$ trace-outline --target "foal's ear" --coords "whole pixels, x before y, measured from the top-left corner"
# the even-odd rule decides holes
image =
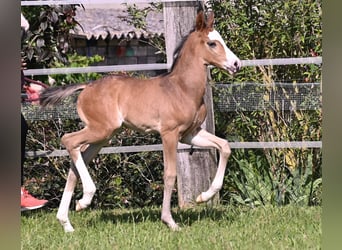
[[[213,29],[214,21],[214,13],[212,12],[211,11],[208,15],[207,21],[205,15],[203,12],[204,11],[200,11],[197,16],[196,21],[196,30],[200,31],[206,29],[206,28],[211,30]]]
[[[196,21],[196,30],[199,31],[204,30],[206,28],[206,24],[205,17],[203,11],[201,11],[197,14]]]
[[[212,12],[211,11],[208,15],[207,24],[207,28],[212,30],[214,25],[214,13]]]

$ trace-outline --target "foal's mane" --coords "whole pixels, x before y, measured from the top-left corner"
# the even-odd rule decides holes
[[[172,64],[170,72],[172,71],[178,62],[178,60],[179,58],[184,45],[191,33],[192,33],[196,30],[194,29],[193,29],[184,37],[183,37],[179,44],[177,46],[173,54],[173,64]]]

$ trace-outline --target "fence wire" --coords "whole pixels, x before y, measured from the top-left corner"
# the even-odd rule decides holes
[[[213,99],[215,111],[224,112],[249,111],[254,111],[272,109],[281,111],[310,110],[314,110],[321,109],[322,99],[321,87],[320,83],[276,83],[271,86],[258,83],[235,83],[231,84],[213,84]],[[47,107],[43,109],[41,106],[23,102],[21,109],[23,114],[26,119],[31,120],[72,119],[77,119],[78,115],[76,109],[76,104],[77,94],[66,99],[60,104],[53,107]]]
[[[253,83],[237,83],[232,84],[215,84],[213,88],[214,107],[216,111],[224,112],[241,111],[257,111],[271,109],[282,111],[309,110],[314,110],[321,109],[322,98],[321,87],[320,83],[275,83],[271,86],[265,84]]]
[[[65,99],[59,104],[55,106],[48,106],[44,108],[37,104],[34,104],[30,102],[22,102],[21,111],[24,117],[28,120],[34,121],[47,120],[56,120],[75,119],[79,118],[76,107],[77,93]]]

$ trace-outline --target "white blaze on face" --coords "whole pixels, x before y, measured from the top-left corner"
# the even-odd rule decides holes
[[[211,40],[215,40],[221,43],[225,51],[226,57],[226,58],[225,62],[222,63],[223,67],[227,70],[232,74],[238,71],[239,68],[241,68],[241,62],[237,56],[228,48],[220,34],[215,30],[209,32],[208,37]]]

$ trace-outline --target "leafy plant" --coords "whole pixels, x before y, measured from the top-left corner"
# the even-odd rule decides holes
[[[76,83],[80,83],[84,82],[93,81],[102,77],[103,75],[99,73],[91,72],[83,74],[70,74],[50,75],[49,78],[50,84],[61,85]],[[81,56],[75,53],[68,55],[68,60],[69,62],[66,66],[64,63],[60,62],[54,62],[52,66],[55,68],[72,67],[85,67],[90,66],[98,62],[100,62],[104,60],[104,58],[98,55],[90,56],[92,57],[85,56]]]
[[[60,62],[64,64],[68,63],[67,54],[73,51],[70,45],[70,40],[69,31],[77,25],[81,25],[75,19],[75,15],[76,6],[82,6],[78,4],[76,5],[55,5],[47,6],[43,5],[38,7],[30,6],[22,8],[22,13],[27,19],[30,25],[30,27],[22,44],[22,57],[27,60],[28,68],[34,68],[51,67],[54,62]]]
[[[322,55],[321,41],[322,41],[321,1],[306,0],[302,1],[275,1],[271,0],[249,1],[234,0],[232,1],[209,1],[216,17],[216,28],[227,42],[229,47],[242,59],[286,58],[291,57],[306,57]],[[254,206],[267,203],[283,205],[290,203],[298,203],[312,205],[321,204],[320,190],[322,186],[321,171],[321,149],[274,149],[250,150],[246,153],[234,149],[232,158],[229,162],[225,188],[222,194],[222,199],[247,204]],[[320,109],[312,110],[285,110],[276,102],[273,107],[257,111],[240,111],[227,113],[215,112],[216,125],[216,133],[232,141],[299,141],[306,140],[319,141],[322,137],[321,125],[322,121],[322,113]],[[248,90],[244,82],[254,82],[264,89],[263,99],[270,100],[276,82],[286,82],[293,83],[293,91],[299,92],[298,87],[301,83],[312,82],[321,82],[321,65],[293,65],[245,67],[233,78],[219,69],[212,69],[213,82],[229,83],[240,85],[242,89]],[[242,101],[248,104],[249,100],[248,96]],[[286,95],[287,89],[280,90]],[[249,96],[254,96],[252,91]]]
[[[310,0],[300,1],[286,0],[288,1],[262,0],[255,1],[253,0],[234,0],[230,1],[208,1],[215,14],[215,20],[216,28],[220,33],[231,49],[242,59],[286,58],[291,57],[300,57],[317,56],[322,55],[322,16],[321,1]],[[311,82],[320,80],[320,72],[321,66],[305,65],[289,65],[285,66],[274,66],[272,78],[276,81],[307,81]],[[262,72],[256,67],[243,67],[241,71],[234,78],[234,82],[259,82],[263,80]],[[217,69],[212,69],[212,75],[213,79],[218,82],[229,82],[233,79],[226,73]]]
[[[250,149],[247,153],[241,150],[232,157],[237,164],[236,168],[231,169],[226,177],[227,193],[222,196],[228,199],[234,204],[240,204],[255,207],[261,205],[286,205],[290,204],[303,205],[321,205],[322,177],[317,178],[313,171],[311,155],[308,156],[308,166],[303,168],[299,167],[292,171],[285,165],[276,167],[269,169],[267,160],[260,155],[255,155]]]

